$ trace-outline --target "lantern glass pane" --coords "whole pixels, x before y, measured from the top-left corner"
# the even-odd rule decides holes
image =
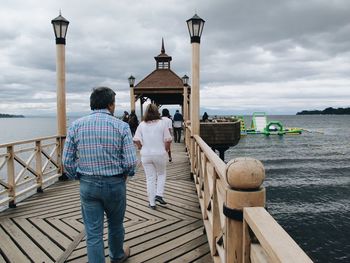
[[[54,26],[54,30],[56,38],[59,38],[60,36],[60,24],[59,23],[55,23]]]
[[[193,35],[193,29],[192,20],[191,20],[187,22],[188,27],[190,36],[192,37]]]
[[[203,35],[202,34],[202,33],[204,26],[204,22],[201,22],[199,32],[199,36]]]
[[[64,38],[66,37],[67,30],[68,24],[66,23],[62,23],[61,30],[62,30],[62,34],[61,37]]]
[[[195,21],[193,24],[193,36],[199,36],[200,30],[199,32],[200,26],[199,28],[200,24],[197,22],[199,21]]]

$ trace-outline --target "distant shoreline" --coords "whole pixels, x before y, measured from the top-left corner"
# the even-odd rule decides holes
[[[323,110],[304,110],[300,112],[299,112],[295,115],[350,115],[350,108],[339,108],[335,109],[335,108],[330,107]]]
[[[0,112],[0,118],[22,118],[26,117],[23,115],[19,115],[5,114],[1,114]]]

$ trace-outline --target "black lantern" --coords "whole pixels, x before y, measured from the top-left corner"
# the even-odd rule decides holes
[[[184,75],[182,78],[183,84],[184,86],[188,86],[188,82],[189,78],[187,75]]]
[[[136,78],[131,75],[128,79],[130,87],[134,87],[135,79]]]
[[[205,21],[196,14],[192,17],[193,18],[186,20],[189,32],[191,39],[191,43],[200,43],[200,40],[202,33]]]
[[[51,22],[53,26],[56,39],[56,44],[61,44],[65,45],[66,44],[66,40],[65,40],[68,27],[69,21],[65,19],[65,18],[61,16],[61,11],[59,15],[59,16],[52,20]]]

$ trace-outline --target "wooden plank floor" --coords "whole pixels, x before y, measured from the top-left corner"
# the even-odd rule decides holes
[[[212,262],[206,236],[203,232],[203,223],[194,184],[190,179],[190,169],[188,157],[185,151],[184,144],[174,143],[173,148],[173,162],[168,164],[166,188],[164,197],[168,204],[164,206],[157,205],[157,210],[151,210],[148,205],[144,172],[141,166],[134,178],[128,182],[127,203],[127,209],[124,224],[126,232],[125,240],[131,249],[131,256],[127,262]],[[75,181],[59,182],[45,189],[44,193],[35,195],[18,204],[16,209],[8,209],[0,214],[0,262],[12,262],[16,263],[29,262],[87,262],[85,233],[80,210],[79,187],[79,182]],[[106,262],[109,262],[108,254],[107,227],[105,223],[104,235]]]

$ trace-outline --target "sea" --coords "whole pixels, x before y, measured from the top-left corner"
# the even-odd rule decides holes
[[[276,220],[311,258],[315,262],[350,262],[350,115],[297,115],[293,116],[268,116],[268,121],[277,120],[287,127],[297,127],[305,130],[301,135],[270,136],[260,135],[249,135],[241,138],[238,144],[225,152],[225,161],[240,157],[250,157],[260,160],[264,165],[266,178],[263,185],[266,189],[266,204],[268,211]],[[245,117],[246,126],[250,127],[250,117]]]
[[[303,129],[303,133],[299,135],[272,136],[258,135],[249,135],[241,138],[239,143],[225,152],[225,162],[238,157],[251,157],[260,160],[265,168],[266,178],[263,185],[266,189],[267,199],[266,206],[269,212],[274,218],[309,256],[315,262],[350,262],[350,115],[290,115],[286,116],[268,116],[269,121],[279,121],[286,127],[295,127]],[[51,117],[41,118],[10,118],[0,119],[0,144],[54,135],[56,134],[56,119]],[[246,127],[250,126],[251,116],[244,116]],[[69,125],[76,118],[68,118]]]

